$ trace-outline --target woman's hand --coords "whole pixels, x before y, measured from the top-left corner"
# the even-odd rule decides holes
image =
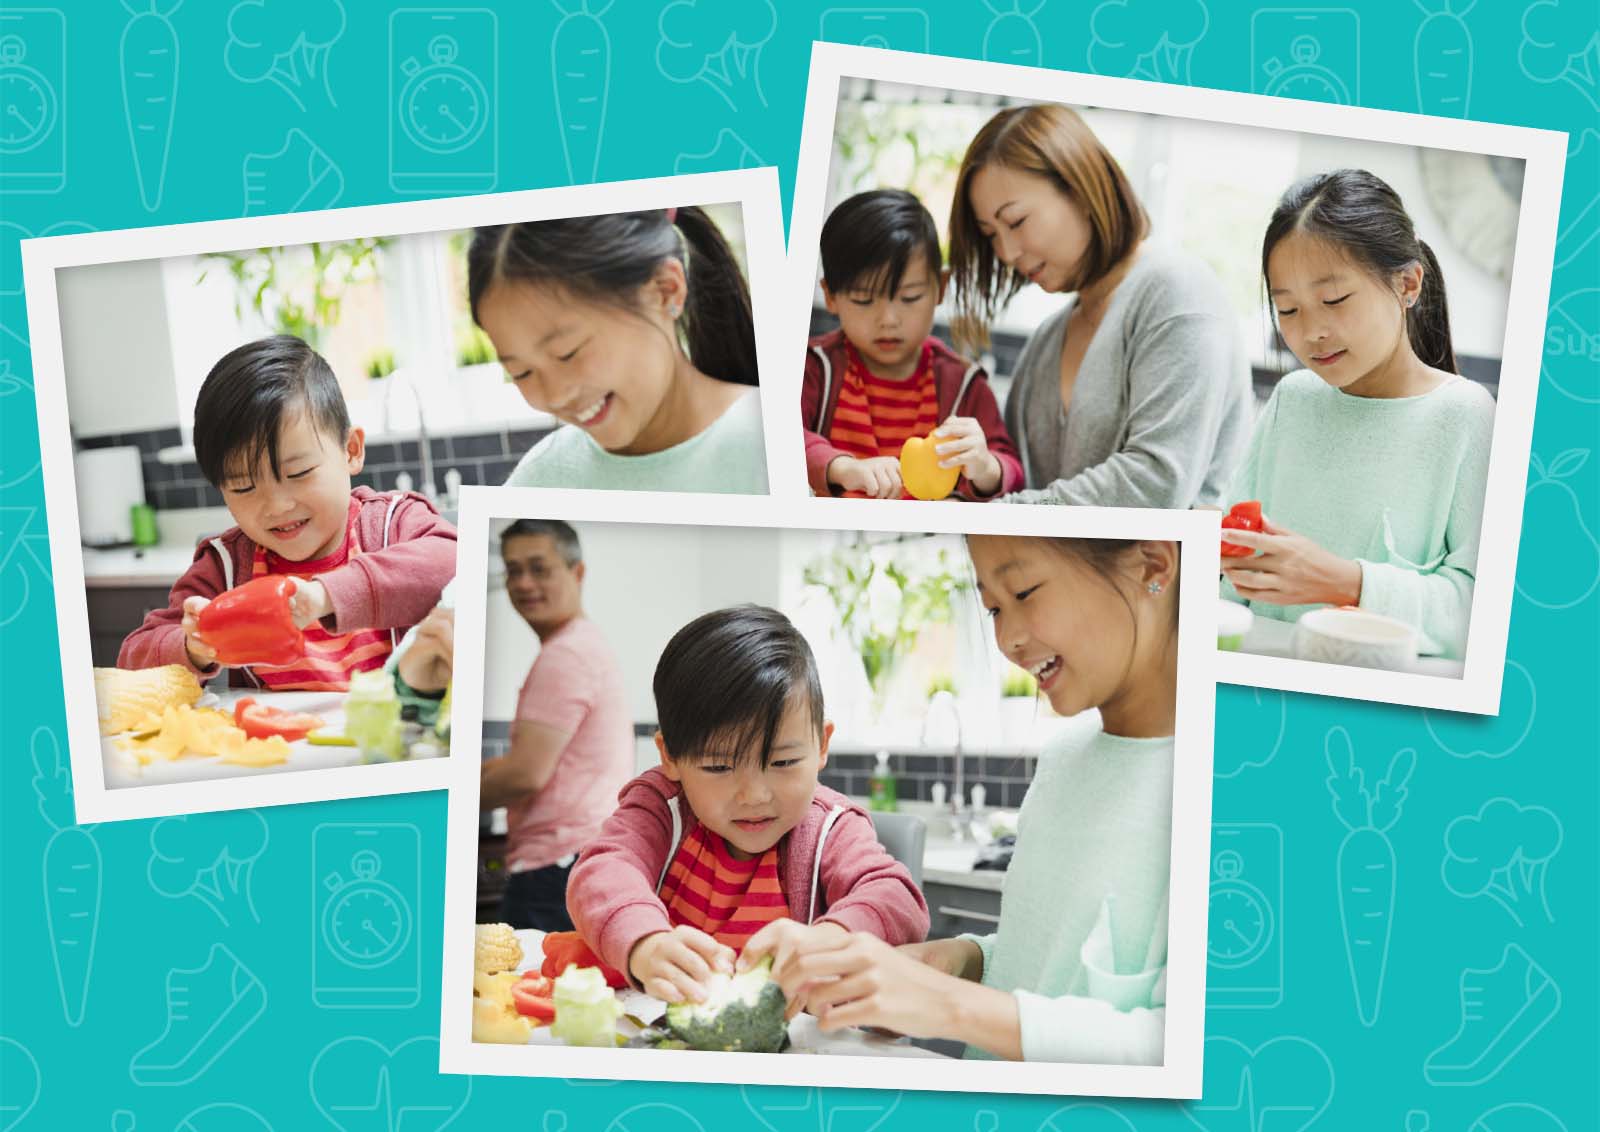
[[[453,671],[453,639],[454,609],[439,606],[434,608],[418,625],[413,641],[400,656],[397,666],[401,679],[414,690],[425,693],[442,692],[450,682]]]
[[[633,947],[628,959],[628,972],[645,993],[667,1003],[704,1001],[713,970],[732,974],[735,958],[732,949],[705,933],[686,925],[678,925],[668,931],[659,931],[643,937]]]
[[[940,459],[939,466],[945,468],[961,467],[975,490],[982,495],[991,495],[999,488],[1003,470],[999,460],[988,448],[982,425],[976,418],[952,415],[939,425],[936,431],[939,441],[935,450]]]
[[[195,668],[204,670],[216,662],[216,651],[207,644],[201,637],[198,630],[198,618],[200,613],[209,603],[209,599],[192,595],[184,600],[182,606],[183,615],[181,625],[185,635],[185,643],[189,659]]]
[[[872,498],[898,499],[903,491],[903,486],[898,459],[894,457],[876,457],[864,459],[841,455],[830,462],[826,471],[827,479],[844,491],[859,491]]]
[[[1225,529],[1221,533],[1222,540],[1260,552],[1248,558],[1223,558],[1222,572],[1241,596],[1249,600],[1281,605],[1310,604],[1351,605],[1360,604],[1362,574],[1359,562],[1335,555],[1307,537],[1277,525],[1263,515],[1261,532]]]

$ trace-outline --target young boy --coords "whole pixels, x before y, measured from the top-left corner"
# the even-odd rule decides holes
[[[634,779],[619,795],[619,806],[575,864],[568,883],[568,909],[580,934],[605,963],[628,976],[633,985],[666,1002],[702,1000],[712,971],[732,972],[737,951],[758,931],[777,920],[792,921],[784,930],[792,946],[865,930],[895,945],[923,940],[930,924],[925,901],[907,871],[878,844],[869,815],[857,804],[817,782],[833,726],[824,720],[819,676],[807,641],[780,612],[747,604],[702,615],[679,631],[664,649],[654,676],[660,764]]]
[[[933,218],[915,196],[902,190],[876,190],[855,195],[836,207],[824,224],[821,237],[822,287],[827,309],[841,320],[839,329],[810,341],[803,381],[802,406],[808,478],[815,494],[903,498],[898,457],[906,440],[938,431],[936,450],[944,467],[962,467],[954,494],[964,499],[991,499],[1022,487],[1023,469],[981,367],[958,356],[929,332],[948,280]]]
[[[456,533],[421,495],[350,486],[364,462],[364,432],[352,426],[335,376],[325,360],[296,336],[276,336],[249,343],[226,354],[213,368],[200,389],[194,413],[194,448],[202,472],[221,492],[236,526],[200,546],[188,571],[172,586],[168,608],[152,611],[122,645],[117,665],[130,669],[180,663],[206,680],[220,671],[215,651],[197,632],[199,611],[220,593],[264,574],[288,574],[296,580],[290,608],[306,639],[306,656],[285,667],[252,666],[231,669],[229,684],[283,690],[346,690],[351,673],[382,667],[401,634],[431,610],[454,571]]]

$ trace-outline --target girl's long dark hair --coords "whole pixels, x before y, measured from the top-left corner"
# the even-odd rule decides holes
[[[758,385],[754,329],[749,289],[737,258],[713,220],[699,207],[681,207],[674,210],[656,210],[560,219],[477,228],[467,254],[469,296],[474,321],[478,321],[480,300],[493,285],[502,281],[557,285],[579,299],[634,308],[635,296],[666,258],[678,259],[687,277],[687,300],[681,323],[690,359],[699,370],[718,379],[745,385]]]
[[[1356,262],[1388,284],[1395,273],[1417,262],[1423,266],[1422,290],[1416,303],[1404,312],[1410,346],[1424,364],[1453,373],[1459,372],[1452,346],[1444,278],[1434,253],[1416,234],[1414,225],[1398,194],[1384,181],[1366,170],[1342,169],[1302,179],[1285,191],[1267,227],[1262,249],[1262,277],[1267,280],[1267,264],[1274,247],[1289,233],[1300,230],[1345,250]]]

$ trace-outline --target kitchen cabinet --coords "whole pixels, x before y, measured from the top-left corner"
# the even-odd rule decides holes
[[[167,607],[170,589],[169,585],[90,587],[86,589],[88,622],[90,629],[92,663],[98,667],[114,667],[123,639],[141,624],[148,612]]]
[[[1001,892],[995,889],[952,884],[940,881],[925,881],[923,890],[929,909],[931,924],[928,939],[952,938],[964,933],[989,934],[996,930],[999,919]]]

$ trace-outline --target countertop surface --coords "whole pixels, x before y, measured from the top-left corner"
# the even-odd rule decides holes
[[[360,749],[352,746],[322,746],[301,740],[290,743],[290,757],[283,763],[258,768],[224,763],[216,756],[189,756],[167,761],[157,758],[142,767],[135,756],[123,746],[121,734],[101,738],[105,784],[108,789],[299,771],[360,764],[363,760]],[[265,692],[246,689],[230,689],[222,693],[207,692],[195,706],[220,708],[231,713],[236,700],[248,696],[263,704],[291,712],[310,712],[325,719],[324,735],[343,733],[345,694],[324,692]]]
[[[1257,655],[1294,658],[1293,645],[1294,623],[1253,615],[1252,622],[1237,651]],[[1461,678],[1464,668],[1463,662],[1434,656],[1421,656],[1409,671],[1423,675]]]
[[[856,1028],[848,1028],[830,1033],[821,1032],[814,1017],[802,1013],[789,1023],[790,1045],[784,1054],[815,1054],[928,1058],[942,1059],[945,1055],[913,1045],[908,1039],[893,1039]],[[665,1014],[665,1004],[649,995],[629,989],[615,991],[625,1013],[646,1023],[654,1023]],[[531,928],[514,932],[523,948],[523,959],[517,969],[518,973],[538,970],[543,961],[542,942],[545,933]],[[528,1045],[561,1045],[561,1041],[551,1035],[549,1026],[534,1027]],[[619,1024],[619,1034],[630,1038],[637,1030],[624,1019]]]

